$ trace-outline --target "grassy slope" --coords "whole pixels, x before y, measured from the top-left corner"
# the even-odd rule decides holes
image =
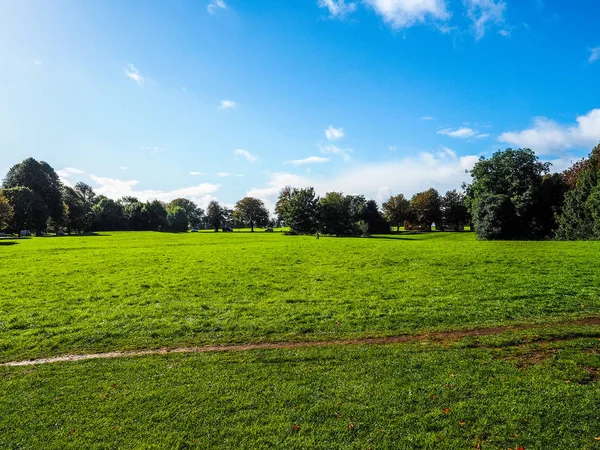
[[[0,245],[0,255],[3,288],[0,292],[0,361],[77,352],[208,343],[319,339],[394,334],[520,322],[545,322],[600,313],[600,271],[596,270],[600,242],[477,242],[472,234],[434,234],[366,239],[319,239],[308,237],[287,237],[277,233],[197,233],[191,234],[115,233],[90,237],[39,238],[19,241],[14,245]]]
[[[308,349],[255,351],[235,353],[154,356],[57,364],[25,368],[0,368],[0,448],[90,449],[101,448],[216,448],[425,449],[466,449],[470,448],[497,449],[600,449],[600,385],[589,367],[600,367],[597,338],[506,347],[507,342],[496,338],[477,348],[431,344]]]

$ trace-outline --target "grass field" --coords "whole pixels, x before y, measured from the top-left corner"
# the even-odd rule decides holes
[[[101,233],[97,235],[0,241],[0,362],[78,353],[237,343],[319,341],[531,324],[540,326],[485,337],[387,345],[358,345],[195,354],[172,354],[0,368],[0,448],[478,448],[600,448],[599,326],[572,323],[577,319],[600,316],[600,242],[480,242],[470,233],[407,234],[369,238],[321,238],[284,236],[280,233]]]

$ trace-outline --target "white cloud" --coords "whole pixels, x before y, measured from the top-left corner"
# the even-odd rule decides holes
[[[37,66],[41,66],[43,63],[43,61],[41,60],[32,60],[32,63]]]
[[[163,148],[158,146],[141,146],[140,149],[143,150],[148,151],[152,153],[158,153],[158,152],[163,150]]]
[[[600,109],[595,109],[584,115],[576,118],[577,124],[569,126],[562,125],[554,121],[544,117],[540,117],[534,118],[533,125],[528,129],[520,131],[505,132],[500,135],[499,140],[512,145],[522,147],[528,147],[540,154],[551,154],[555,152],[560,152],[568,149],[583,148],[590,148],[596,145],[600,142]]]
[[[429,121],[433,120],[435,119],[431,116],[424,116],[420,118],[422,119],[420,120]]]
[[[227,100],[221,100],[220,108],[223,109],[233,109],[237,107],[238,105],[238,103],[234,101],[225,99]]]
[[[139,71],[134,65],[130,63],[125,69],[125,75],[133,80],[140,86],[142,86],[144,82],[144,78],[140,73]]]
[[[321,152],[327,154],[335,154],[341,156],[345,161],[349,161],[351,158],[349,154],[353,152],[353,149],[345,148],[340,148],[333,144],[328,144],[318,143],[318,146]]]
[[[59,177],[64,178],[68,178],[73,175],[78,175],[86,173],[85,172],[85,171],[80,169],[69,167],[68,167],[61,170],[57,170],[56,172]]]
[[[306,164],[323,163],[327,162],[331,159],[322,157],[315,156],[311,156],[303,159],[287,161],[286,164],[291,164],[296,166]]]
[[[505,21],[504,15],[506,8],[506,2],[499,0],[463,0],[464,5],[467,9],[466,15],[472,22],[472,29],[477,40],[481,39],[485,36],[486,29],[491,23],[501,27]],[[503,28],[499,32],[504,36],[510,36],[510,29]]]
[[[128,169],[126,166],[120,166],[119,169],[124,171]]]
[[[233,174],[226,172],[219,172],[215,175],[222,178],[227,177],[242,177],[245,175],[241,174]]]
[[[600,60],[600,47],[598,47],[590,49],[590,55],[588,61],[589,63],[593,63],[599,60]]]
[[[344,170],[336,175],[325,178],[308,174],[303,176],[287,173],[272,173],[270,179],[264,187],[257,187],[250,190],[247,195],[263,199],[267,205],[274,205],[278,196],[280,189],[288,185],[295,187],[313,186],[319,195],[332,191],[341,191],[347,194],[363,194],[368,198],[372,198],[380,202],[387,200],[391,193],[404,193],[407,197],[434,186],[442,195],[448,190],[455,189],[459,190],[463,182],[470,182],[470,175],[464,171],[470,170],[479,159],[477,155],[458,156],[450,149],[444,147],[441,153],[435,154],[427,152],[413,157],[374,163],[358,164],[350,166],[344,166]],[[403,174],[400,178],[397,174]]]
[[[364,0],[366,4],[372,7],[379,16],[394,29],[408,28],[416,24],[425,22],[428,18],[442,20],[446,20],[450,18],[450,14],[447,9],[446,0]]]
[[[389,145],[388,148],[389,151],[393,152],[397,150],[397,147],[393,145]]]
[[[226,9],[227,7],[225,1],[221,0],[212,0],[207,7],[208,12],[213,15],[220,9]]]
[[[342,127],[338,128],[334,128],[331,124],[325,131],[326,138],[331,141],[338,140],[344,137],[345,133]]]
[[[200,176],[204,174],[201,172],[197,172],[193,171],[188,173],[193,176]]]
[[[234,155],[239,156],[245,158],[248,162],[253,163],[257,162],[260,159],[249,152],[245,150],[241,149],[237,149],[234,151]]]
[[[438,131],[437,134],[439,135],[443,135],[455,138],[460,138],[464,139],[473,138],[486,138],[490,136],[489,134],[482,134],[478,132],[478,131],[468,127],[461,127],[457,129],[446,128]]]
[[[348,14],[353,13],[356,9],[356,3],[352,2],[346,3],[346,0],[318,0],[318,6],[321,8],[327,8],[329,12],[331,18],[342,18]]]
[[[170,191],[152,190],[137,190],[134,188],[140,184],[138,180],[123,180],[97,176],[92,174],[91,177],[98,187],[93,188],[97,193],[113,199],[118,199],[124,196],[132,196],[137,198],[141,201],[146,201],[156,199],[167,202],[180,197],[187,198],[195,202],[202,207],[204,207],[212,200],[216,198],[211,195],[218,191],[221,185],[215,184],[203,183],[199,185],[175,189]]]

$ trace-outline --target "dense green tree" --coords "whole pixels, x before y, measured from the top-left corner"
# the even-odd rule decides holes
[[[438,223],[441,219],[442,215],[441,208],[441,197],[436,189],[431,188],[426,191],[420,192],[414,195],[411,199],[410,206],[411,204],[411,213],[417,222],[424,225],[430,229],[433,223]]]
[[[12,221],[14,212],[12,207],[8,200],[0,190],[0,230],[4,230],[9,226]]]
[[[99,231],[110,231],[121,230],[126,228],[125,218],[123,212],[123,206],[118,202],[104,196],[100,196],[98,202],[93,207],[94,216],[93,229]]]
[[[144,204],[135,197],[127,196],[120,199],[119,202],[123,208],[124,221],[127,225],[127,229],[135,231],[150,229],[150,226],[147,215],[144,208]]]
[[[294,189],[290,186],[286,186],[282,188],[279,194],[277,202],[275,206],[275,211],[277,218],[279,222],[284,222],[285,208],[287,203],[291,197]]]
[[[466,225],[469,220],[469,214],[465,204],[465,195],[454,190],[452,190],[447,192],[441,199],[441,204],[442,222],[444,225],[449,226],[457,230]]]
[[[183,232],[187,231],[188,227],[188,217],[186,212],[184,208],[179,206],[167,206],[167,216],[168,226],[170,231],[179,232]]]
[[[317,229],[318,225],[317,218],[317,210],[318,198],[315,194],[314,188],[310,187],[301,189],[294,188],[289,199],[285,204],[284,209],[284,219],[286,224],[292,232],[304,234],[309,233],[314,233]]]
[[[65,215],[64,224],[69,234],[73,231],[80,231],[84,229],[87,224],[85,207],[83,198],[80,195],[75,189],[69,186],[63,186],[63,199],[65,206]]]
[[[149,201],[144,204],[143,211],[146,222],[149,230],[156,231],[160,231],[164,230],[168,227],[167,218],[167,212],[164,203],[160,201],[155,199],[156,200]]]
[[[579,173],[574,187],[565,194],[563,207],[561,212],[557,218],[558,226],[556,237],[563,240],[600,239],[600,225],[598,225],[597,203],[600,187],[600,144],[594,148],[585,166]]]
[[[343,236],[357,233],[355,225],[356,220],[353,214],[353,200],[352,196],[346,196],[340,192],[329,192],[318,200],[317,206],[318,222],[319,229],[322,233],[330,235]]]
[[[222,224],[224,224],[225,219],[224,214],[224,208],[220,205],[218,201],[214,200],[209,203],[206,212],[206,220],[208,225],[213,228],[215,232],[218,232]]]
[[[385,234],[390,232],[390,225],[381,213],[378,206],[377,202],[374,200],[370,200],[366,202],[366,205],[362,215],[362,219],[367,225],[367,232],[370,234]]]
[[[197,227],[203,222],[204,211],[196,205],[193,201],[183,198],[178,198],[171,201],[166,207],[170,208],[178,206],[184,209],[188,222],[188,227]]]
[[[506,196],[513,205],[516,218],[516,224],[515,229],[511,230],[512,237],[535,237],[542,230],[550,228],[552,224],[543,223],[544,219],[552,216],[552,211],[561,205],[546,203],[542,202],[541,190],[544,177],[549,171],[550,164],[541,162],[531,149],[508,149],[493,154],[491,158],[487,159],[483,157],[478,161],[470,172],[472,177],[472,184],[465,186],[467,194],[466,204],[473,217],[473,223],[478,234],[479,225],[475,217],[474,211],[477,206],[479,197],[494,195]]]
[[[401,225],[410,218],[410,202],[402,193],[395,196],[391,196],[387,201],[382,204],[383,213],[385,218],[392,226],[396,226],[398,232]]]
[[[26,187],[38,195],[45,205],[49,215],[56,223],[60,223],[63,218],[63,210],[64,206],[62,198],[62,185],[58,176],[52,167],[45,162],[39,162],[32,158],[28,158],[16,165],[9,170],[3,182],[3,187],[6,188]],[[45,228],[44,223],[38,230]]]
[[[509,239],[517,235],[518,227],[518,220],[514,205],[508,196],[500,194],[484,194],[477,197],[473,211],[473,220],[476,225],[477,234],[480,239],[488,240]]]
[[[251,197],[245,197],[237,202],[234,208],[234,218],[243,226],[249,226],[254,233],[254,226],[265,226],[269,220],[269,213],[262,200]]]
[[[13,219],[11,228],[16,232],[27,229],[34,229],[37,235],[41,235],[41,230],[43,230],[49,217],[49,211],[41,197],[36,192],[26,187],[20,186],[13,188],[3,189],[3,195],[8,199],[13,211]]]
[[[85,231],[91,229],[92,224],[94,221],[94,212],[92,208],[99,200],[92,187],[83,182],[79,182],[75,184],[74,189],[81,199],[83,204],[84,212],[84,222],[82,227]]]

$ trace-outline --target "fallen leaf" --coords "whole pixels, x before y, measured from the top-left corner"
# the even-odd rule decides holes
[[[292,428],[292,432],[298,432],[300,430],[300,426],[297,424],[295,424]]]
[[[476,446],[476,449],[479,450],[481,449],[481,443],[478,442]]]
[[[430,398],[432,399],[436,399],[439,397],[435,395],[430,395]]]
[[[451,412],[450,408],[446,408],[442,410],[444,411],[443,412],[447,414],[449,414]]]
[[[460,426],[461,424],[461,426],[466,424],[467,423],[463,420],[462,419],[459,423]]]
[[[354,430],[355,426],[354,423],[350,422],[348,426],[349,430]]]
[[[71,435],[75,434],[76,430],[77,429],[71,429],[68,434]]]
[[[519,434],[513,434],[514,437],[517,438],[519,437]]]
[[[451,372],[450,377],[454,377],[456,376],[452,373]]]
[[[519,450],[524,450],[526,449],[522,446],[520,446],[516,449]]]
[[[337,416],[340,420],[342,417],[339,413],[340,412],[335,412],[336,418]]]
[[[594,440],[600,441],[600,435],[599,437],[595,437]]]

